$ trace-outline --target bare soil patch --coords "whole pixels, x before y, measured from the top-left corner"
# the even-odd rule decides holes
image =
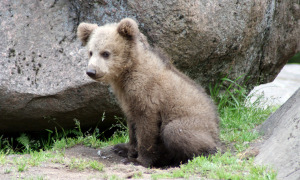
[[[69,165],[64,163],[53,161],[51,159],[44,162],[37,166],[33,166],[27,165],[25,171],[19,172],[15,164],[9,162],[4,164],[5,165],[0,165],[0,179],[57,179],[65,180],[70,179],[74,180],[91,179],[109,179],[114,176],[123,179],[139,178],[140,179],[151,179],[151,175],[155,173],[161,173],[173,171],[175,168],[160,169],[152,168],[145,168],[139,165],[127,164],[123,163],[126,159],[117,155],[111,151],[111,147],[107,147],[100,149],[93,148],[80,145],[76,145],[76,146],[66,149],[64,155],[64,162],[70,161],[75,158],[80,159],[91,160],[95,160],[102,163],[104,166],[103,171],[99,171],[88,168],[83,170],[74,169],[70,169]],[[10,160],[28,157],[31,155],[10,155],[5,158]]]

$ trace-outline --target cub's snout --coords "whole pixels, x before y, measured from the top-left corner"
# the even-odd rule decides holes
[[[96,70],[92,69],[88,69],[86,72],[86,74],[90,77],[94,79],[96,78]]]

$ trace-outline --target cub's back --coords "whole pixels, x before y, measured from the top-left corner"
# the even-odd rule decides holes
[[[183,116],[196,117],[200,118],[203,121],[213,121],[213,123],[218,123],[218,118],[215,105],[210,98],[205,92],[203,88],[197,84],[192,80],[182,73],[178,71],[174,66],[165,70],[164,74],[164,78],[160,79],[162,86],[162,93],[164,93],[164,101],[161,107],[165,113],[170,119]]]

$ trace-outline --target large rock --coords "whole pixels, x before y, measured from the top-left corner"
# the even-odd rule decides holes
[[[105,129],[111,126],[114,119],[114,115],[121,116],[120,110],[112,97],[111,93],[107,87],[92,81],[86,76],[85,72],[87,61],[86,52],[81,46],[80,42],[76,40],[76,31],[79,21],[79,15],[81,13],[74,3],[67,0],[42,1],[34,0],[27,0],[23,1],[0,1],[0,23],[1,21],[0,34],[1,41],[0,50],[0,132],[39,131],[56,127],[70,128],[75,126],[74,118],[80,120],[82,128],[95,128],[99,121],[99,128]],[[102,122],[102,113],[106,111],[106,119]],[[97,9],[104,11],[100,8],[101,4],[98,4]],[[99,16],[99,12],[93,12]],[[113,17],[110,21],[114,21]],[[94,17],[95,21],[98,19]]]
[[[227,1],[213,0],[200,0],[180,1],[169,0],[161,1],[157,0],[147,1],[132,0],[127,2],[133,9],[145,33],[154,44],[162,48],[171,55],[176,65],[207,87],[208,84],[226,76],[233,80],[239,77],[241,82],[250,88],[260,83],[264,83],[272,81],[280,71],[280,70],[291,57],[300,51],[300,5],[298,0],[279,1],[273,0],[231,0]]]
[[[264,122],[260,130],[264,135],[266,139],[259,149],[259,154],[255,157],[255,162],[259,164],[270,165],[278,170],[278,174],[277,178],[279,179],[300,180],[300,89],[298,89],[292,97],[274,113]]]
[[[120,115],[120,111],[107,87],[89,80],[85,74],[86,54],[84,49],[76,38],[76,29],[79,23],[85,21],[102,25],[109,22],[115,22],[127,16],[137,19],[143,32],[147,35],[151,43],[166,51],[172,58],[177,66],[206,87],[228,74],[229,78],[234,79],[243,75],[241,81],[247,79],[246,84],[250,87],[258,82],[263,83],[271,81],[290,57],[300,48],[299,18],[300,14],[298,0],[282,1],[266,0],[196,1],[142,1],[132,0],[128,1],[122,0],[118,1],[100,0],[89,1],[75,0],[52,0],[46,1],[32,0],[16,1],[2,0],[0,4],[0,36],[1,40],[0,51],[0,132],[27,131],[36,131],[53,128],[56,123],[66,128],[74,126],[73,118],[81,119],[81,125],[85,127],[95,126],[105,110],[107,118],[106,122],[111,122],[113,115]],[[100,127],[107,128],[110,124],[100,123]],[[50,119],[56,119],[55,123],[48,123]]]

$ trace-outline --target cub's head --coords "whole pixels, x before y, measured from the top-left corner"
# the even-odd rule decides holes
[[[105,26],[97,26],[96,24],[82,23],[78,26],[77,33],[78,38],[80,39],[83,45],[87,47],[89,58],[88,67],[86,72],[88,76],[95,80],[105,82],[109,82],[118,77],[123,71],[125,69],[132,64],[131,55],[132,49],[136,40],[140,33],[138,27],[137,23],[133,20],[129,18],[125,18],[118,23],[103,25]]]

